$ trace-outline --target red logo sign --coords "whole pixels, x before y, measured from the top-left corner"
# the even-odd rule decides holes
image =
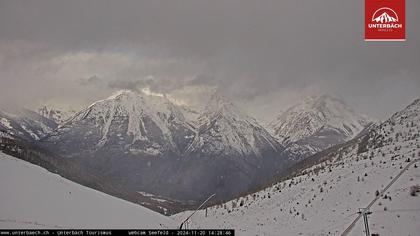
[[[405,0],[365,0],[365,41],[405,41]]]

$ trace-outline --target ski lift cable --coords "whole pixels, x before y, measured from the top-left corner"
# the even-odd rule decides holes
[[[201,207],[205,205],[204,204],[208,202],[211,198],[215,196],[215,194],[213,194],[207,198],[195,211],[194,210],[190,216],[189,216],[181,223],[180,228],[181,230],[183,226],[198,210],[200,210]]]

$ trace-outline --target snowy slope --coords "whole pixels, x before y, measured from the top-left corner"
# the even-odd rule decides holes
[[[200,115],[200,112],[191,107],[184,105],[180,105],[179,108],[186,120],[195,126],[196,124],[197,126],[197,120]]]
[[[24,109],[14,108],[15,109],[0,110],[0,131],[2,131],[9,134],[9,135],[24,139],[29,141],[38,140],[40,139],[57,127],[57,125],[54,121],[44,117],[28,109]]]
[[[235,228],[239,235],[340,235],[358,215],[358,208],[365,207],[376,198],[376,190],[380,191],[412,161],[420,159],[420,99],[416,101],[365,136],[342,146],[327,152],[323,162],[303,170],[287,179],[259,192],[236,199],[221,205],[217,205],[207,209],[207,218],[204,210],[197,213],[189,222],[190,228],[211,228],[215,227],[230,228]],[[392,186],[370,208],[373,214],[369,216],[371,233],[380,233],[380,235],[417,235],[420,230],[420,196],[410,196],[409,190],[411,186],[420,185],[420,161],[416,165],[412,164]],[[359,221],[348,235],[363,235],[363,222]],[[183,212],[172,217],[177,220],[185,219],[191,212]],[[389,140],[381,143],[380,140]]]
[[[49,172],[42,168],[7,155],[0,152],[0,228],[172,228],[176,227],[171,219],[140,206],[74,183],[55,174]]]
[[[328,95],[308,98],[289,109],[280,115],[273,121],[269,125],[270,128],[283,145],[287,146],[288,150],[299,155],[308,156],[329,147],[352,139],[372,123],[372,120],[355,112],[344,102]]]

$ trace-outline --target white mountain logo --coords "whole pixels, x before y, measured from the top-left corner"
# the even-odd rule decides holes
[[[384,7],[382,8],[381,8],[376,11],[375,12],[372,17],[372,21],[378,23],[391,23],[398,22],[398,17],[395,11],[390,8]]]

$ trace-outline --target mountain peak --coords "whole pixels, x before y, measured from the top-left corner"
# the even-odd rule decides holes
[[[351,117],[356,115],[353,109],[345,102],[337,98],[327,94],[324,94],[319,96],[312,96],[305,99],[291,107],[277,117],[277,119],[271,122],[270,126],[275,126],[282,122],[290,116],[300,114],[300,115],[307,114],[312,114],[325,120],[330,120],[335,119],[339,117],[343,118],[347,117]]]
[[[356,136],[370,124],[371,120],[362,115],[358,114],[348,105],[343,101],[330,95],[325,94],[320,96],[309,97],[296,105],[291,107],[285,112],[278,116],[270,125],[276,137],[285,145],[298,142],[304,143],[310,150],[319,151],[330,146],[350,139]]]
[[[64,122],[75,114],[77,112],[71,109],[58,109],[52,106],[50,107],[46,105],[44,105],[37,110],[37,113],[44,117],[45,117],[52,120],[58,124],[60,124]]]
[[[253,155],[260,156],[267,150],[274,152],[281,148],[275,140],[255,119],[248,115],[232,102],[221,95],[216,93],[210,99],[204,111],[198,118],[198,135],[195,143],[191,147],[192,150],[204,149],[206,153],[223,153],[228,156],[237,155]]]
[[[199,121],[206,117],[212,119],[214,119],[211,117],[227,117],[234,118],[238,120],[248,120],[254,122],[256,122],[256,120],[247,114],[239,107],[231,101],[224,96],[218,93],[214,93],[211,97],[204,110],[203,114],[199,117]]]
[[[119,90],[115,92],[110,96],[106,99],[115,99],[119,97],[126,96],[139,96],[140,94],[134,91],[126,89],[122,90]]]
[[[156,112],[165,113],[176,112],[181,116],[183,115],[175,109],[175,105],[171,102],[164,96],[159,96],[151,94],[146,94],[140,91],[126,90],[117,91],[107,98],[102,100],[99,100],[91,104],[86,110],[92,110],[92,107],[96,107],[97,110],[99,106],[103,109],[108,109],[111,107],[119,107],[130,112],[131,115],[136,115],[132,112],[139,112],[137,115],[151,113],[158,113]]]
[[[207,102],[206,109],[204,110],[211,111],[218,111],[222,109],[225,109],[229,107],[236,107],[232,102],[225,97],[219,93],[214,93],[210,98],[208,104]]]
[[[86,138],[91,136],[91,142],[95,144],[98,148],[102,148],[106,143],[123,143],[126,147],[130,148],[130,152],[135,153],[139,150],[149,150],[147,154],[151,154],[165,152],[169,148],[175,151],[181,151],[188,144],[178,142],[178,133],[184,136],[190,135],[193,133],[191,125],[189,125],[179,108],[168,100],[167,97],[151,95],[129,90],[122,90],[115,93],[111,96],[105,99],[94,102],[90,106],[78,113],[66,122],[62,124],[57,132],[64,132],[67,127],[89,127],[90,131],[81,129],[80,131]]]
[[[319,100],[319,101],[326,100],[338,100],[337,98],[329,94],[320,94],[322,95],[317,95],[311,96],[308,98],[306,99]]]
[[[101,103],[101,102],[113,100],[113,101],[132,100],[141,100],[148,95],[143,94],[143,93],[131,90],[119,90],[115,92],[110,96],[102,100],[99,100],[93,103],[91,106],[95,104]]]
[[[304,101],[300,104],[305,104],[308,106],[319,109],[321,108],[325,108],[333,106],[339,106],[346,107],[346,109],[351,110],[353,109],[347,104],[347,103],[340,99],[336,97],[332,96],[328,94],[321,94],[323,95],[316,96],[312,96],[303,100]]]

